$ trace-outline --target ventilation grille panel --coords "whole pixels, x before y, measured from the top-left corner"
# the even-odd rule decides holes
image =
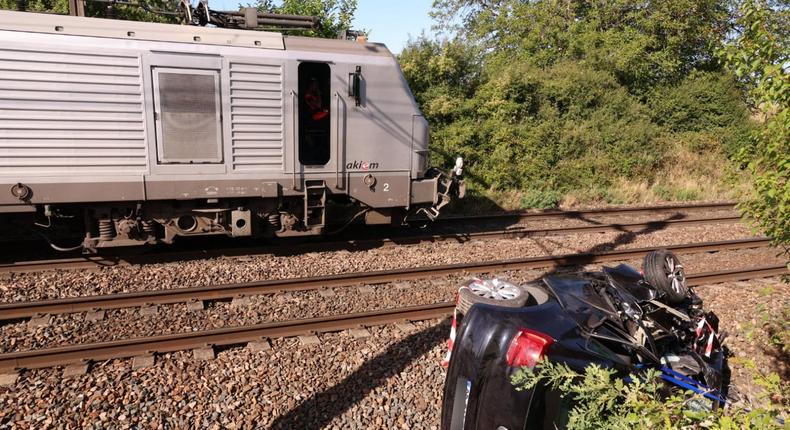
[[[0,53],[0,175],[13,177],[66,175],[77,176],[140,174],[146,171],[147,157],[143,117],[143,100],[139,57],[135,54],[91,54],[70,52],[66,49],[30,49],[2,47]]]
[[[255,64],[231,61],[229,73],[230,77],[232,161],[233,171],[240,172],[283,171],[283,110],[282,87],[282,67],[278,65]]]

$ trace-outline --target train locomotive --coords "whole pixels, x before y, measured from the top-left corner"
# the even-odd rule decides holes
[[[209,235],[282,237],[326,234],[329,225],[341,225],[355,219],[368,224],[402,223],[408,216],[434,219],[451,198],[463,196],[460,158],[450,174],[428,166],[428,127],[393,56],[383,44],[288,36],[279,33],[0,11],[0,232],[2,236],[43,235],[55,249],[64,249],[63,237],[77,237],[82,250],[172,242],[176,237]],[[333,219],[332,205],[344,208],[341,218]]]

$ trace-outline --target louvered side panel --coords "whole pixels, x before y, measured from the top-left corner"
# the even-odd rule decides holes
[[[232,149],[232,164],[234,172],[280,171],[283,167],[283,109],[282,86],[282,67],[278,65],[265,65],[231,61],[229,69],[230,79],[230,95],[231,101],[230,114]]]
[[[144,124],[144,112],[139,57],[134,54],[105,55],[101,54],[21,49],[10,47],[0,47],[0,175],[20,178],[26,175],[109,175],[140,174],[146,172],[147,160]]]

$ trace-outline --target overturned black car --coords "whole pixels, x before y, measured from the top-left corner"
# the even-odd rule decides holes
[[[554,391],[539,385],[532,390],[516,391],[510,382],[511,376],[522,366],[534,367],[541,359],[561,362],[580,372],[592,363],[622,372],[623,377],[651,368],[658,369],[669,387],[690,390],[708,399],[712,408],[724,403],[726,384],[726,353],[718,333],[718,318],[711,312],[704,312],[700,298],[687,286],[683,267],[673,253],[658,249],[645,256],[643,275],[626,265],[570,276],[551,276],[520,286],[495,279],[473,279],[459,289],[457,312],[458,331],[451,336],[451,352],[443,397],[442,430],[483,429],[511,430],[564,428],[567,413],[572,404]]]

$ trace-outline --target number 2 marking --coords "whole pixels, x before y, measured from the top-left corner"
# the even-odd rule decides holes
[[[383,186],[383,192],[388,192],[389,190],[389,185],[388,183],[384,183]]]

